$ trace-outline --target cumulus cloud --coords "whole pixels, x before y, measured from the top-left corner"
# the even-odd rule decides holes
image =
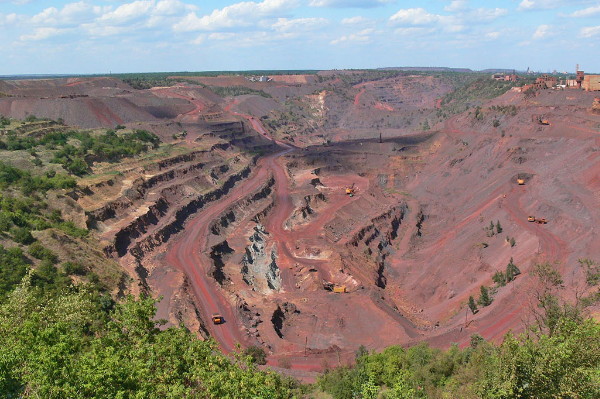
[[[271,28],[277,31],[282,32],[302,32],[311,31],[322,27],[328,24],[328,20],[324,18],[302,18],[294,19],[282,18],[278,18],[276,22],[271,25]]]
[[[444,8],[445,11],[452,12],[463,11],[467,9],[468,9],[468,1],[466,0],[452,0],[450,4]]]
[[[372,8],[380,6],[386,4],[395,2],[395,0],[309,0],[309,6],[316,7],[348,8]]]
[[[403,26],[431,26],[435,25],[441,27],[445,30],[451,32],[459,32],[465,30],[466,26],[479,24],[492,21],[502,16],[507,14],[508,10],[499,8],[491,9],[480,8],[476,9],[462,8],[457,12],[450,15],[433,14],[422,8],[412,8],[408,9],[402,9],[390,17],[390,23]]]
[[[351,42],[356,43],[369,43],[371,40],[371,34],[374,33],[374,29],[368,28],[370,29],[365,29],[353,34],[345,35],[331,41],[330,44],[335,45]]]
[[[0,14],[0,26],[13,24],[17,22],[20,18],[19,17],[16,13],[13,13],[9,14]]]
[[[570,14],[570,16],[575,17],[586,17],[593,16],[599,14],[600,14],[600,5],[596,6],[595,6],[580,10],[574,12],[574,13]]]
[[[352,17],[341,19],[341,23],[345,25],[355,25],[362,24],[372,21],[362,16],[354,16],[356,17]]]
[[[561,7],[566,6],[571,6],[574,4],[590,3],[590,0],[569,0],[571,1],[563,0],[522,0],[518,6],[518,10],[524,11],[525,10],[531,10],[552,9]]]
[[[36,25],[42,25],[46,26],[51,25],[75,25],[91,21],[103,13],[111,10],[109,6],[102,7],[98,6],[94,6],[84,1],[73,3],[68,3],[61,9],[54,7],[50,7],[45,9],[31,18],[30,22]]]
[[[441,22],[448,19],[450,17],[429,13],[423,8],[413,8],[409,9],[402,9],[390,17],[390,22],[401,25],[429,25],[429,24]]]
[[[580,32],[580,36],[586,38],[590,38],[598,36],[600,36],[600,26],[595,26],[591,27],[587,27],[581,28]]]
[[[181,21],[174,25],[174,29],[181,32],[194,31],[208,31],[235,27],[254,26],[261,18],[270,17],[284,17],[286,12],[298,5],[298,0],[265,0],[261,2],[244,2],[238,3],[219,9],[215,9],[210,14],[199,17],[195,12],[187,14]]]
[[[551,32],[552,27],[549,25],[540,25],[533,34],[532,39],[537,40],[546,38],[552,35],[552,30]]]
[[[67,29],[60,29],[52,27],[43,27],[35,29],[33,33],[28,35],[24,35],[20,36],[20,40],[25,41],[35,41],[44,40],[49,38],[55,36],[66,33]]]

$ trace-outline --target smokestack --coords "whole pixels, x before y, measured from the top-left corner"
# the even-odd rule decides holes
[[[579,70],[579,64],[576,64],[576,72],[580,71]]]

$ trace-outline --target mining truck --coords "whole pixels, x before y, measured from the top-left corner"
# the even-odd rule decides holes
[[[340,285],[342,286],[336,285],[333,288],[333,292],[336,293],[345,293],[347,292],[346,287],[345,285]]]
[[[218,313],[214,313],[211,318],[213,323],[213,324],[218,325],[223,323],[224,322],[224,318]]]

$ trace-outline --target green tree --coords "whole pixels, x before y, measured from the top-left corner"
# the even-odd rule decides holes
[[[507,282],[514,280],[517,275],[521,274],[521,272],[519,268],[514,264],[513,259],[511,256],[509,263],[507,264],[506,271],[506,278]]]
[[[482,285],[481,287],[480,285],[480,296],[478,300],[479,304],[484,307],[488,306],[492,303],[492,299],[491,298],[487,287]]]
[[[496,230],[497,234],[503,233],[502,232],[503,230],[499,221],[499,219],[496,224]]]
[[[469,298],[468,305],[473,314],[477,313],[478,309],[477,310],[477,305],[473,297],[474,296],[470,296]]]
[[[360,399],[376,399],[380,390],[379,386],[375,384],[375,379],[373,375],[369,375],[368,379],[361,385],[360,390]]]
[[[504,273],[501,271],[496,271],[494,275],[493,274],[492,279],[499,287],[501,286],[505,286],[507,282],[508,278],[508,276]]]

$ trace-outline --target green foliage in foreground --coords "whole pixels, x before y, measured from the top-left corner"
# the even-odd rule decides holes
[[[553,336],[543,335],[538,341],[525,336],[518,337],[508,334],[499,347],[481,340],[473,340],[473,346],[462,350],[455,346],[446,351],[431,348],[423,344],[406,349],[396,346],[388,348],[381,353],[359,356],[355,367],[336,369],[325,374],[318,381],[319,387],[336,399],[357,398],[471,398],[498,399],[521,398],[551,399],[558,398],[570,398],[591,399],[600,397],[600,325],[591,319],[581,323],[564,320]]]
[[[233,360],[219,353],[213,342],[201,341],[184,328],[171,328],[161,331],[155,321],[155,302],[151,299],[136,300],[129,298],[123,303],[109,306],[99,297],[84,289],[72,289],[60,295],[41,296],[26,278],[23,284],[16,288],[0,308],[0,395],[4,398],[238,398],[290,398],[294,387],[290,381],[276,374],[258,371],[251,362],[239,355]]]

